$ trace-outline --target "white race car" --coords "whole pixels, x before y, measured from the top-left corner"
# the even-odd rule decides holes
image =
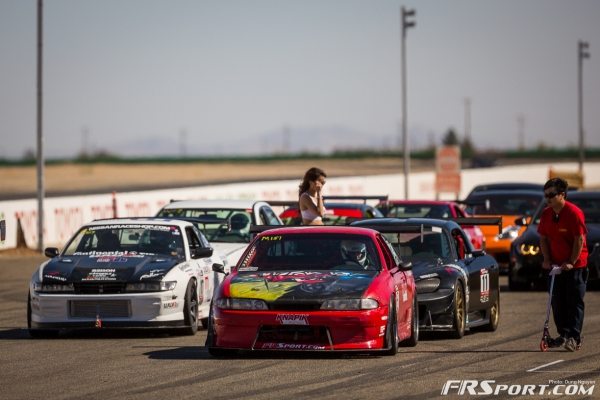
[[[51,259],[43,263],[34,273],[30,282],[27,315],[29,332],[32,337],[56,336],[60,329],[95,328],[133,328],[138,327],[175,328],[183,333],[192,335],[196,333],[199,321],[206,328],[213,291],[219,283],[219,278],[212,268],[213,263],[224,264],[224,258],[212,248],[202,233],[190,222],[171,219],[147,218],[118,218],[95,221],[85,225],[70,239],[62,252],[55,248],[45,248],[45,255]]]
[[[172,202],[161,209],[157,215],[158,217],[187,218],[194,219],[213,247],[226,256],[225,272],[229,272],[236,264],[251,240],[250,225],[283,225],[282,221],[267,202],[247,200],[182,200]]]

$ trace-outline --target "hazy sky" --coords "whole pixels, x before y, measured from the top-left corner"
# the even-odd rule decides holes
[[[407,32],[408,87],[408,128],[414,148],[438,141],[451,126],[462,136],[465,129],[465,98],[471,101],[471,137],[477,148],[517,148],[519,141],[519,114],[523,117],[525,147],[537,146],[540,142],[559,147],[578,144],[577,93],[577,41],[589,41],[591,58],[584,61],[584,123],[587,145],[600,147],[600,0],[410,0],[219,0],[45,0],[44,5],[44,131],[45,153],[48,157],[70,157],[81,151],[106,150],[123,155],[246,153],[350,148],[368,145],[380,148],[397,146],[401,119],[400,6],[416,9],[417,26]],[[0,157],[20,158],[27,149],[35,150],[36,126],[36,0],[0,0]]]

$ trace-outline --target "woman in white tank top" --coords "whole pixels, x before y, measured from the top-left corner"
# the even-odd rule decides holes
[[[305,172],[302,184],[299,187],[299,207],[302,218],[303,225],[323,225],[322,218],[325,210],[321,191],[325,183],[326,174],[323,170],[314,167]]]

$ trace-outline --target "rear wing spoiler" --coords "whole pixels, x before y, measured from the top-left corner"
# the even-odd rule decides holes
[[[388,200],[388,195],[359,196],[343,196],[323,196],[324,201],[338,200],[342,200],[361,201],[365,203],[369,200],[378,200],[382,202]],[[280,206],[287,207],[298,206],[298,200],[263,200],[272,206]]]
[[[436,227],[426,226],[422,223],[414,222],[411,226],[411,222],[407,222],[406,225],[396,225],[384,224],[378,225],[377,219],[361,219],[361,221],[366,221],[364,220],[372,221],[372,224],[366,225],[358,225],[361,227],[365,227],[377,230],[386,233],[393,233],[397,232],[404,233],[415,233],[429,231]],[[502,218],[500,217],[483,218],[477,217],[461,217],[457,218],[446,218],[434,219],[443,221],[448,220],[456,222],[459,226],[488,225],[493,225],[497,226],[500,234],[502,231]],[[415,227],[421,227],[419,228],[415,230]]]
[[[455,222],[461,226],[484,225],[497,225],[499,233],[503,232],[502,231],[502,217],[491,217],[487,218],[481,217],[460,217],[456,218],[446,218]]]
[[[380,202],[387,201],[389,197],[388,195],[382,195],[362,196],[359,195],[355,196],[323,196],[323,200],[325,201],[332,200],[346,200],[361,201],[366,204],[367,200],[379,200]]]

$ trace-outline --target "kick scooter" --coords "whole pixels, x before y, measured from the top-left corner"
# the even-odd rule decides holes
[[[540,350],[545,353],[548,350],[550,337],[549,330],[549,324],[550,314],[553,292],[553,288],[556,275],[561,273],[561,267],[557,265],[553,265],[551,270],[549,274],[551,277],[549,293],[547,304],[546,317],[543,330],[543,335],[540,344]]]

